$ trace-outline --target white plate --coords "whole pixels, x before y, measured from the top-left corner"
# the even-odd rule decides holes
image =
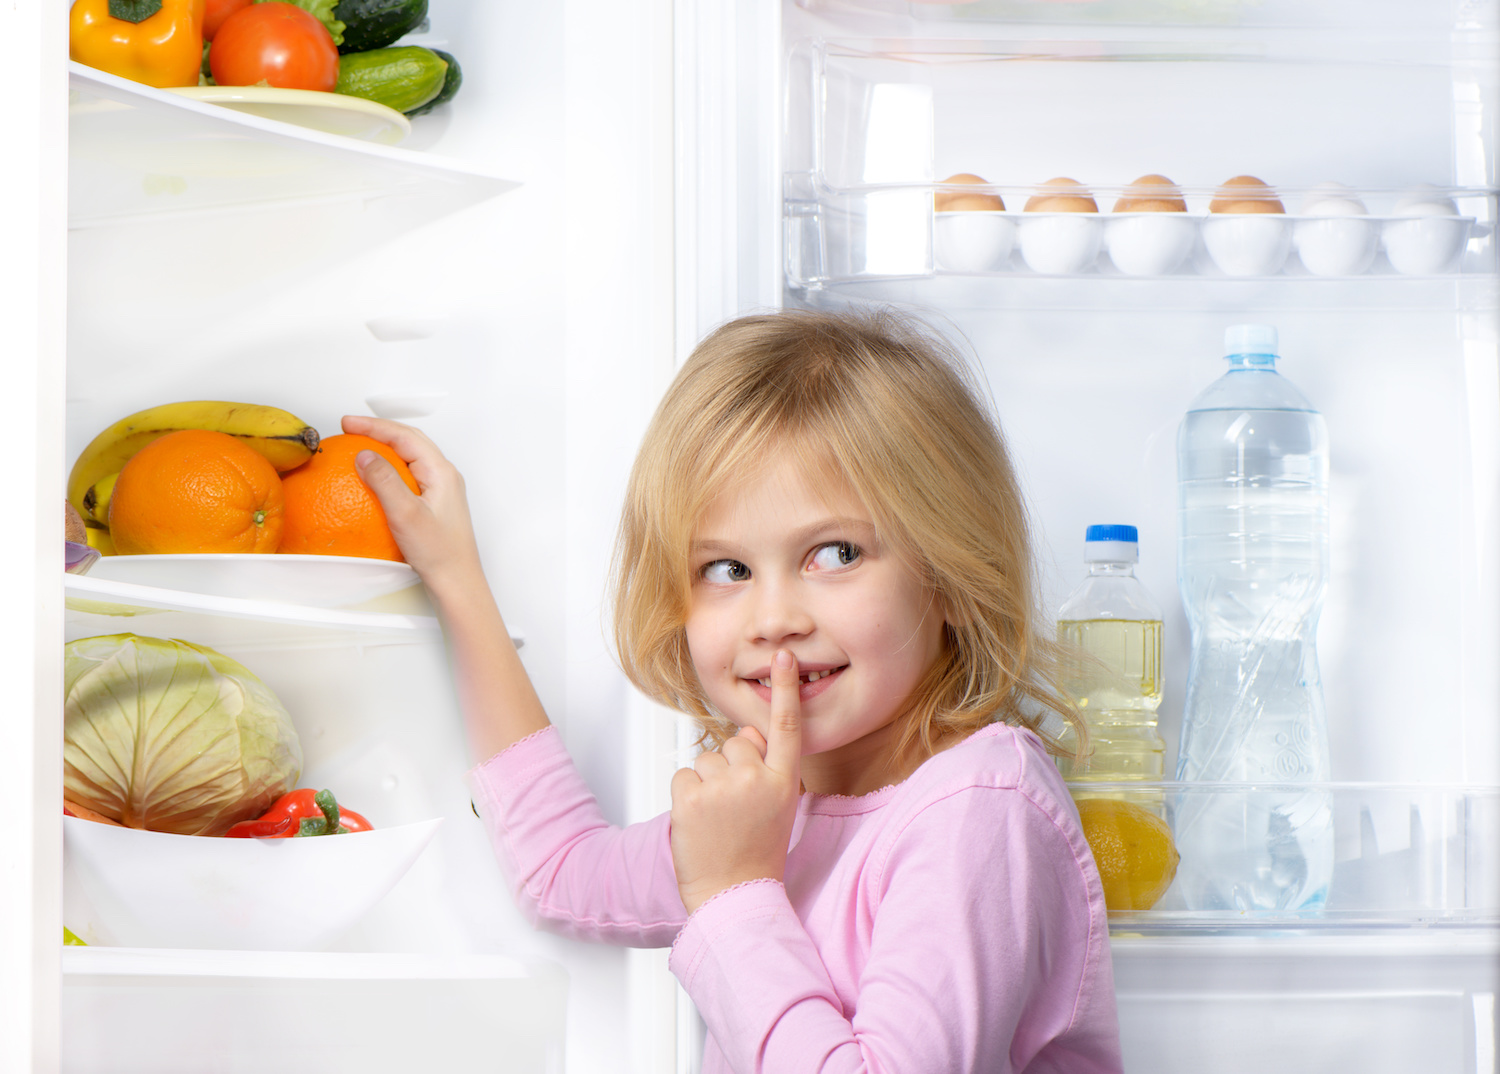
[[[271,87],[211,86],[174,87],[169,91],[194,100],[211,103],[261,117],[325,132],[388,145],[399,144],[410,132],[410,121],[402,114],[386,106],[364,98],[343,94]]]
[[[251,554],[118,555],[101,557],[89,572],[92,578],[221,597],[298,604],[324,608],[340,608],[358,604],[414,586],[420,580],[414,570],[404,562],[331,555]]]
[[[105,943],[118,946],[266,950],[309,950],[324,947],[354,925],[402,878],[432,838],[442,818],[383,829],[317,838],[235,839],[148,832],[64,816],[65,858],[69,880],[77,883],[91,921],[76,923]]]

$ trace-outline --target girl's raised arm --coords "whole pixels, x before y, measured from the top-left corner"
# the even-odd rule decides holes
[[[361,476],[379,498],[396,541],[408,563],[419,573],[443,624],[452,655],[457,694],[476,759],[483,760],[550,723],[514,647],[482,569],[461,475],[421,431],[395,422],[363,416],[346,416],[341,423],[345,432],[363,434],[391,446],[408,465],[422,493],[413,495],[392,466],[373,452],[362,452],[355,461]]]

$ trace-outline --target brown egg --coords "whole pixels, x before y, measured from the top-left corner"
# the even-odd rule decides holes
[[[1005,207],[1001,196],[989,193],[946,191],[934,191],[934,210],[939,212],[950,211],[1003,211]],[[971,173],[958,173],[942,181],[945,184],[986,185],[986,180]]]
[[[1284,214],[1285,210],[1282,203],[1265,183],[1253,176],[1237,176],[1225,182],[1220,188],[1209,207],[1211,213],[1258,214]]]
[[[1122,197],[1117,200],[1113,207],[1113,212],[1186,212],[1186,204],[1175,184],[1165,177],[1157,174],[1150,174],[1137,179],[1126,187]]]
[[[1069,178],[1059,177],[1042,184],[1037,194],[1028,199],[1025,208],[1025,212],[1097,212],[1097,204],[1087,190],[1079,183]]]

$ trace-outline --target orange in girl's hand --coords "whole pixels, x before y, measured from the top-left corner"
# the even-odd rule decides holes
[[[404,561],[378,500],[358,474],[354,457],[362,450],[373,450],[392,464],[414,494],[420,490],[405,462],[389,447],[369,437],[357,434],[342,434],[322,439],[318,450],[307,463],[282,475],[286,509],[280,552],[292,554],[327,554]]]
[[[121,471],[110,500],[109,517],[110,534],[117,554],[226,553],[276,553],[281,539],[283,518],[282,482],[273,465],[260,454],[231,435],[215,431],[188,429],[165,434],[134,454]]]

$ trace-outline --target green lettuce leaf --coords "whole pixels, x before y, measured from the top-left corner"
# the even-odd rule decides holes
[[[345,23],[335,18],[334,14],[339,0],[274,0],[274,2],[287,2],[299,7],[313,15],[329,30],[335,45],[343,45]],[[273,2],[273,0],[255,0],[256,3]]]

